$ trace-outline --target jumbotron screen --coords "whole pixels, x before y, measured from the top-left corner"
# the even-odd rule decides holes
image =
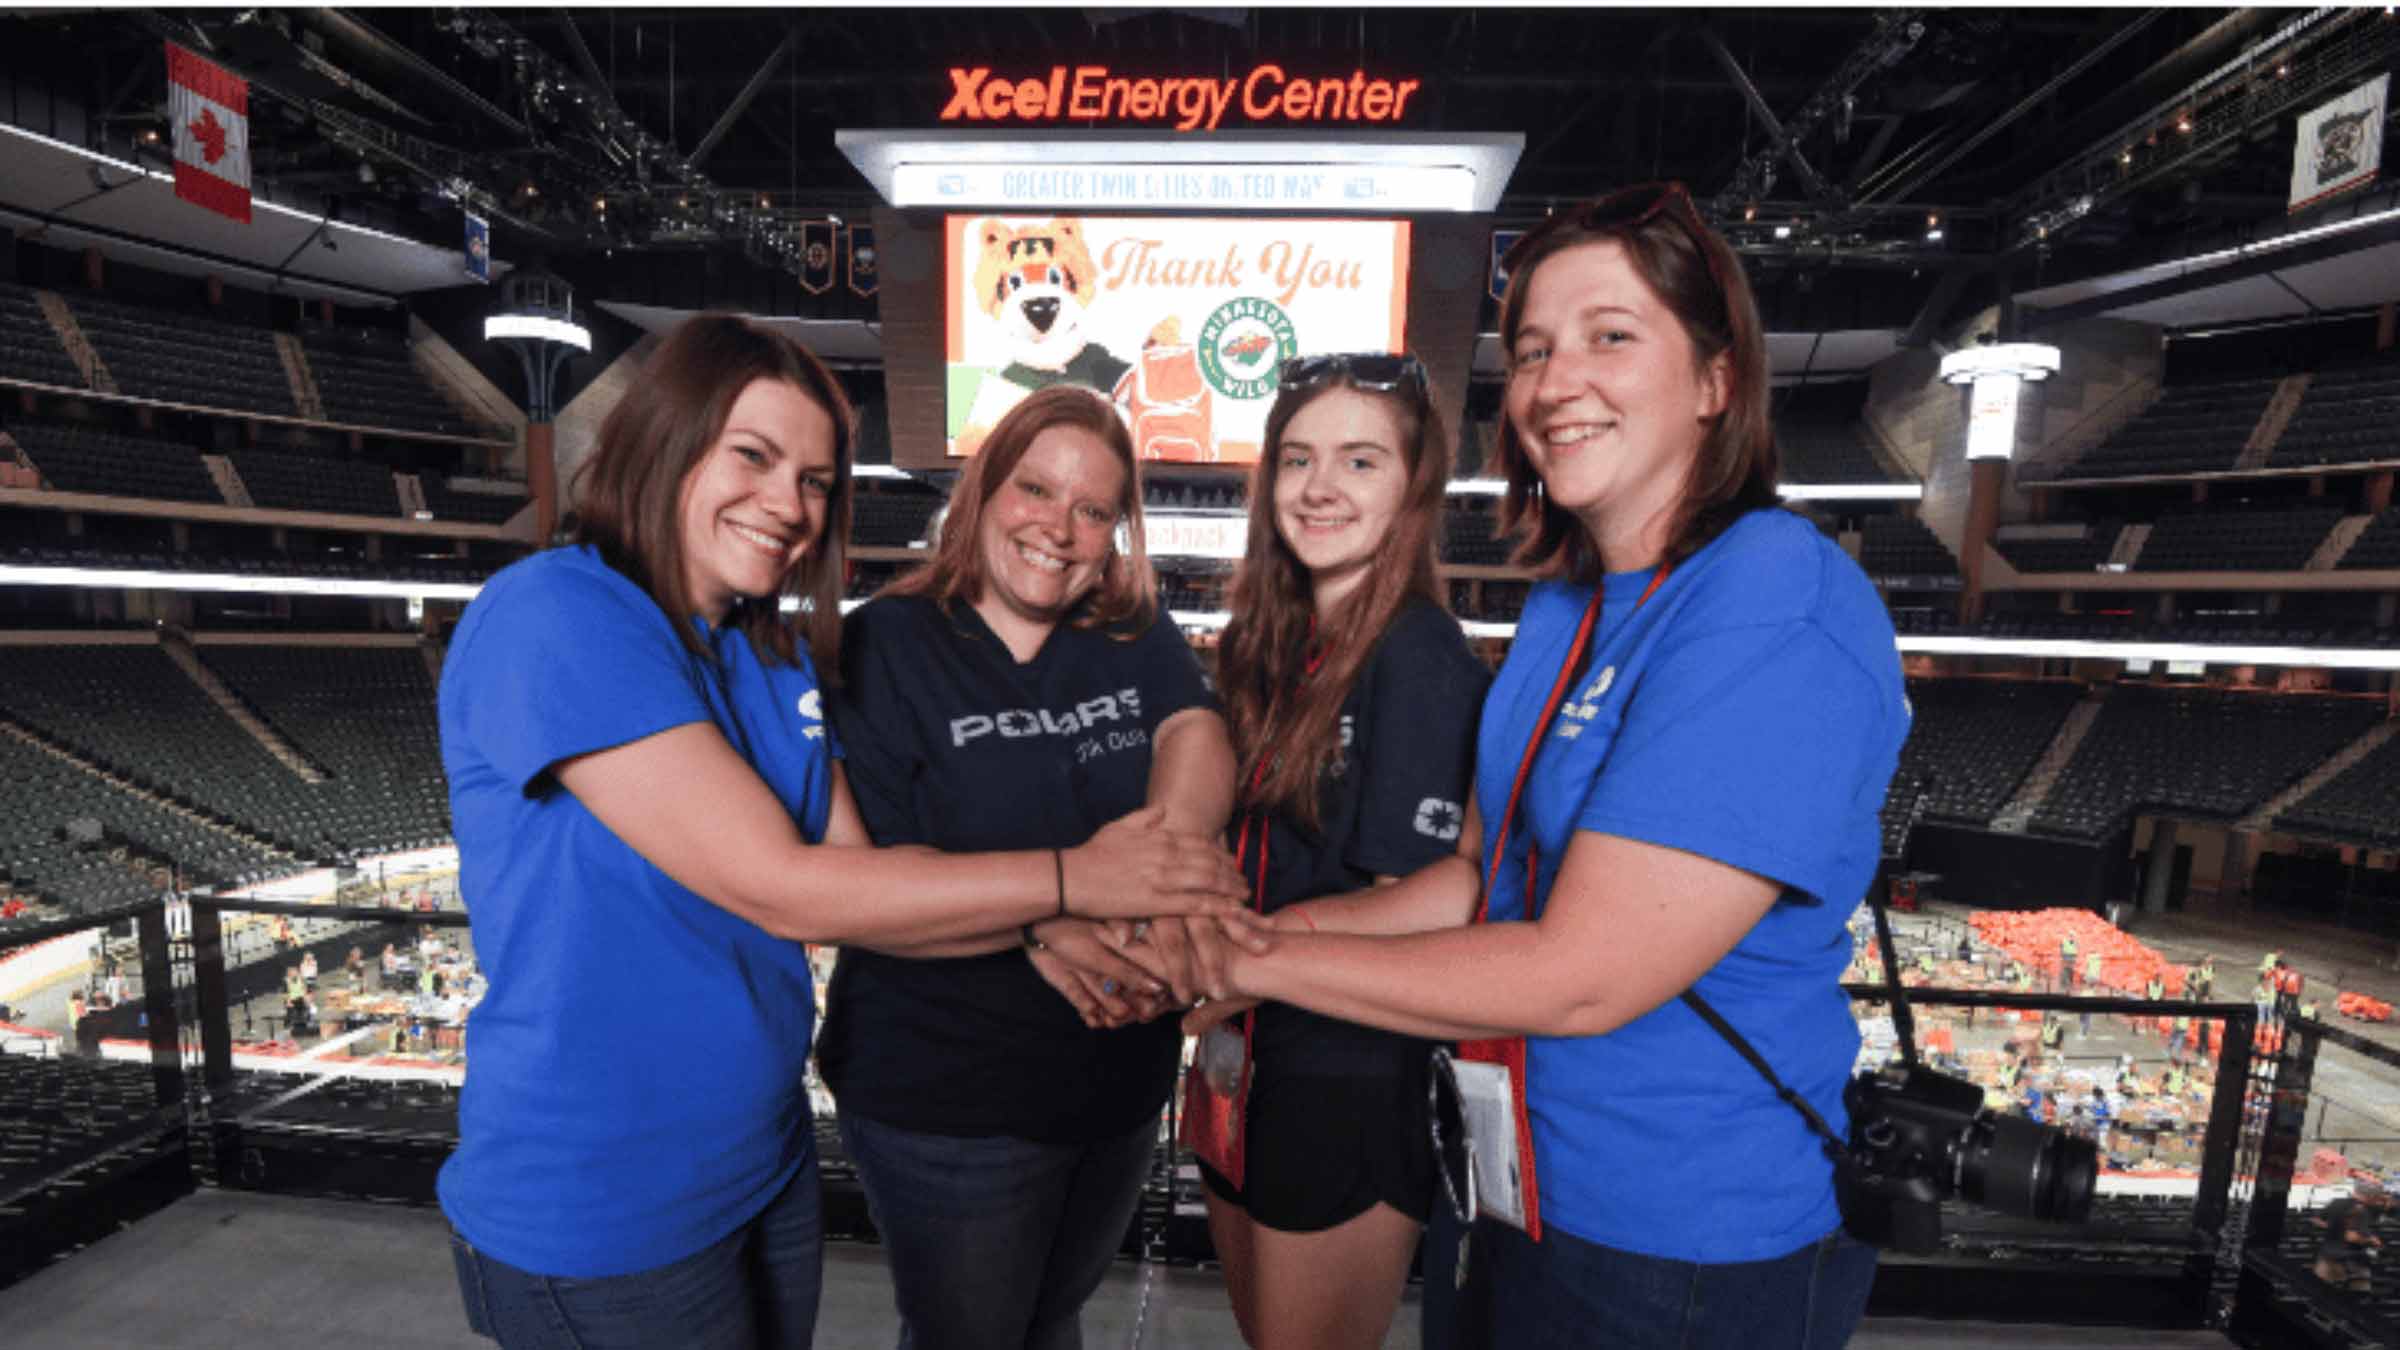
[[[1005,412],[1036,389],[1066,381],[1109,395],[1126,416],[1143,459],[1185,462],[1254,463],[1284,361],[1307,353],[1404,351],[1410,228],[1407,222],[1382,220],[953,215],[946,219],[946,445],[950,456],[972,455]]]

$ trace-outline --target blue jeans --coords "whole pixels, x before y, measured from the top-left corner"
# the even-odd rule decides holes
[[[1877,1252],[1839,1232],[1778,1258],[1744,1263],[1700,1264],[1635,1254],[1589,1243],[1549,1226],[1538,1245],[1516,1230],[1488,1220],[1475,1225],[1469,1293],[1466,1325],[1427,1330],[1427,1348],[1504,1347],[1517,1350],[1840,1350],[1861,1320],[1876,1269]],[[1429,1251],[1427,1306],[1433,1305],[1432,1280],[1449,1280],[1449,1270],[1436,1271]]]
[[[551,1277],[520,1270],[478,1250],[453,1231],[451,1246],[469,1329],[513,1350],[807,1350],[812,1343],[821,1288],[823,1247],[819,1164],[812,1137],[805,1164],[783,1191],[751,1222],[694,1256],[634,1274],[590,1279]]]
[[[1080,1308],[1098,1286],[1130,1229],[1158,1135],[1155,1118],[1121,1135],[1087,1144],[1057,1145],[1006,1137],[962,1138],[914,1132],[844,1113],[838,1124],[887,1252],[901,1325],[900,1350],[1080,1350]]]

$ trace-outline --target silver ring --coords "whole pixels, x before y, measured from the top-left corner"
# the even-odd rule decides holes
[[[1151,921],[1147,919],[1135,921],[1131,930],[1131,941],[1139,942],[1145,938],[1151,926]]]
[[[1118,983],[1112,978],[1104,978],[1101,988],[1104,994],[1113,995],[1118,992]]]

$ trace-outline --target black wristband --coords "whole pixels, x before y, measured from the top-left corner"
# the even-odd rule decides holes
[[[1068,916],[1066,891],[1064,879],[1063,850],[1054,848],[1053,853],[1057,885],[1057,913],[1055,917],[1063,918]]]
[[[1047,951],[1046,945],[1038,936],[1035,931],[1035,925],[1029,922],[1021,926],[1020,933],[1023,946],[1030,951]]]

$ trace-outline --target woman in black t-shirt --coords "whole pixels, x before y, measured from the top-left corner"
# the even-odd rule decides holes
[[[961,852],[1071,846],[1144,805],[1163,809],[1168,829],[1217,840],[1230,812],[1234,766],[1225,726],[1191,651],[1158,604],[1143,543],[1132,441],[1113,407],[1086,390],[1064,384],[1034,393],[1001,420],[956,485],[935,557],[849,616],[844,637],[845,693],[835,706],[852,791],[875,842]],[[843,948],[830,987],[818,1062],[839,1106],[839,1127],[888,1253],[906,1344],[916,1350],[1044,1349],[1079,1344],[1078,1315],[1129,1231],[1181,1043],[1167,1000],[1187,1004],[1200,988],[1180,919],[1122,927],[1057,919],[969,940]]]
[[[1476,886],[1473,863],[1458,857],[1486,672],[1443,607],[1434,557],[1449,459],[1416,358],[1378,354],[1303,358],[1286,364],[1250,493],[1249,537],[1218,662],[1244,788],[1232,831],[1239,861],[1278,930],[1374,932],[1456,924]],[[1239,1119],[1228,1135],[1200,1137],[1211,1230],[1243,1334],[1251,1346],[1376,1347],[1383,1343],[1437,1186],[1426,1125],[1428,1043],[1273,1003],[1213,1029],[1195,1074],[1248,1060],[1248,1100],[1212,1113]],[[1458,905],[1416,916],[1336,898],[1435,865],[1456,871]]]

